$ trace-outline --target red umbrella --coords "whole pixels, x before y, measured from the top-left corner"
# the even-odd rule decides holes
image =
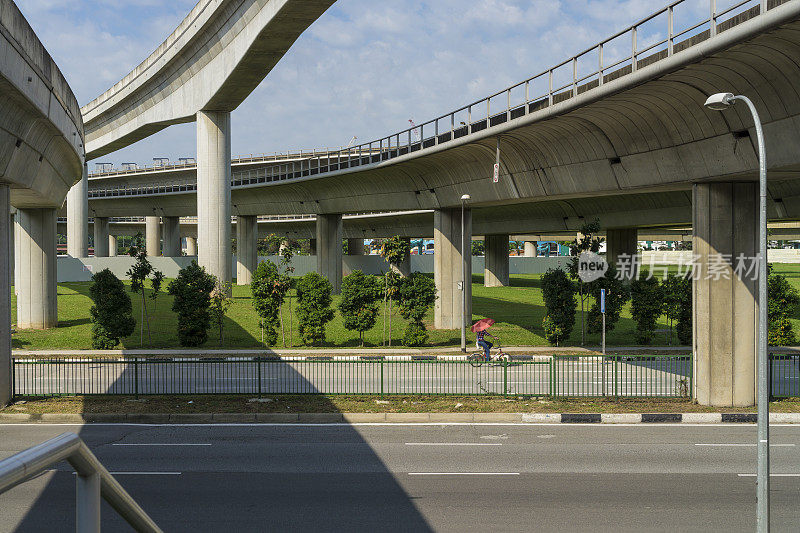
[[[476,332],[483,331],[487,329],[491,326],[495,324],[495,320],[490,318],[486,318],[480,320],[471,326],[471,331]]]

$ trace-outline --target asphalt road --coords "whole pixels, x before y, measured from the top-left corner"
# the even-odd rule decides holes
[[[665,531],[754,531],[755,499],[755,426],[709,426],[483,425],[359,425],[307,426],[265,425],[192,426],[107,425],[76,426],[46,425],[0,425],[0,455],[4,457],[67,430],[79,431],[97,456],[166,531]],[[0,496],[0,531],[67,531],[74,527],[74,478],[65,465]],[[772,428],[772,472],[772,493],[773,531],[797,531],[800,516],[800,427],[776,426]],[[125,531],[124,526],[107,506],[102,517],[107,531]]]

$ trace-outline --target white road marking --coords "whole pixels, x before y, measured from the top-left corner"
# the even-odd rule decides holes
[[[518,472],[409,472],[408,476],[517,476],[521,474]]]
[[[502,446],[502,443],[456,443],[422,442],[406,442],[405,445],[412,446]]]
[[[787,473],[772,473],[771,472],[770,477],[800,477],[800,473],[795,474]],[[738,474],[739,477],[757,477],[757,474],[740,474],[742,473]]]
[[[183,472],[133,472],[121,471],[117,472],[113,471],[108,473],[113,476],[120,475],[181,475]],[[77,473],[73,471],[72,474],[77,476]],[[51,470],[54,471],[61,471],[59,470]]]
[[[754,443],[695,443],[695,446],[712,447],[755,447],[758,446]],[[770,447],[795,447],[795,444],[770,444]]]
[[[212,446],[212,443],[114,443],[113,446]]]

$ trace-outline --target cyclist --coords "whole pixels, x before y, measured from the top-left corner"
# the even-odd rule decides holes
[[[486,330],[476,332],[476,344],[479,348],[483,348],[486,362],[491,360],[490,351],[494,344],[485,339],[486,335],[494,339],[498,338],[492,335]]]

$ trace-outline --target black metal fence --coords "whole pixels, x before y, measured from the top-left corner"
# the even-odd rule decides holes
[[[252,357],[216,358],[172,358],[18,359],[14,360],[14,395],[19,396],[208,394],[342,394],[511,395],[575,397],[689,397],[692,389],[692,362],[689,355],[632,356],[559,356],[527,358],[505,362],[475,364],[454,358],[410,358],[406,359],[361,357],[340,358],[289,358],[279,359]],[[780,393],[790,393],[797,390],[797,371],[789,372],[781,366]]]

